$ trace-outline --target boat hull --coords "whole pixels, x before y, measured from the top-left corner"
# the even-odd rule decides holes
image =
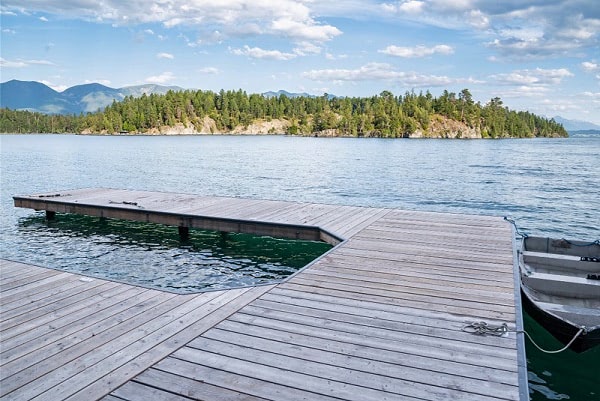
[[[579,327],[573,325],[539,307],[529,296],[527,292],[521,289],[522,300],[522,304],[526,312],[551,334],[554,337],[564,345],[568,344],[579,331]],[[575,352],[580,353],[592,348],[600,344],[600,327],[590,332],[580,334],[577,339],[573,342],[569,348]]]
[[[583,352],[600,344],[600,282],[591,278],[600,272],[600,265],[596,260],[600,253],[600,249],[597,242],[587,243],[536,237],[528,237],[523,240],[520,251],[519,263],[521,278],[522,305],[526,312],[551,334],[564,345],[570,344],[569,348],[576,352]],[[577,336],[583,326],[585,330]],[[575,336],[578,337],[571,343]]]

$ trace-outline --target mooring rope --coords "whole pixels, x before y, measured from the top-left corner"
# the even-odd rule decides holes
[[[514,219],[507,217],[509,216],[504,216],[504,220],[510,223],[514,226],[515,230],[515,232],[519,237],[523,238],[527,238],[528,236],[528,234],[521,232]]]
[[[475,322],[469,323],[462,327],[462,331],[472,334],[486,336],[484,335],[503,336],[511,332],[520,333],[524,333],[532,344],[539,350],[544,353],[551,354],[556,354],[564,351],[570,347],[573,343],[581,334],[586,332],[586,326],[581,326],[579,330],[569,342],[569,343],[562,348],[557,350],[547,350],[540,347],[526,330],[511,330],[505,322],[499,325],[491,325],[486,322],[482,321],[480,322]]]

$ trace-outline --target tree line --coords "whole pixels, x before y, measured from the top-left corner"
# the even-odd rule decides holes
[[[170,127],[180,124],[187,126],[201,127],[207,116],[211,119],[219,132],[229,132],[239,127],[243,128],[256,121],[287,120],[286,134],[297,135],[310,135],[333,129],[335,135],[350,136],[405,137],[418,131],[426,132],[434,119],[442,117],[459,122],[465,126],[477,130],[485,138],[569,136],[563,126],[552,119],[547,119],[529,112],[509,110],[497,96],[484,105],[474,101],[468,88],[457,93],[445,91],[436,98],[429,91],[417,93],[413,91],[397,96],[388,91],[369,97],[333,97],[326,94],[318,97],[301,96],[297,97],[269,97],[258,94],[248,94],[243,90],[214,92],[201,90],[171,91],[163,95],[153,94],[136,97],[129,96],[119,102],[115,101],[100,112],[77,115],[48,115],[34,112],[0,109],[0,132],[21,133],[31,132],[44,133],[50,132],[65,133],[142,133],[165,126]]]

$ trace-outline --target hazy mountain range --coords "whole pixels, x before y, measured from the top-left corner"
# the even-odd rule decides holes
[[[184,89],[176,86],[164,86],[151,84],[118,88],[112,88],[96,83],[73,86],[61,92],[55,90],[40,82],[11,80],[0,84],[0,107],[13,109],[34,111],[51,114],[76,114],[99,111],[114,101],[120,101],[130,95],[137,97],[145,93],[149,94],[154,93],[163,94],[170,90],[178,91]]]
[[[184,89],[177,86],[164,86],[152,84],[112,88],[96,83],[84,84],[71,87],[61,92],[55,90],[40,82],[11,80],[0,84],[0,107],[18,110],[26,110],[52,114],[76,114],[99,111],[114,101],[120,101],[130,95],[137,97],[147,94],[163,94],[170,90],[179,91]],[[570,120],[557,116],[553,119],[560,123],[570,132],[600,130],[600,126],[586,121]],[[262,94],[267,97],[274,97],[282,95],[293,97],[304,96],[313,97],[306,93],[292,93],[281,90],[276,92],[266,92]],[[329,93],[328,98],[335,97]]]

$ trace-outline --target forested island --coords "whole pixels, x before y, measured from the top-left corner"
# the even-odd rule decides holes
[[[423,93],[408,92],[398,97],[387,91],[371,97],[295,96],[266,96],[258,94],[248,94],[243,90],[214,92],[200,90],[170,91],[163,95],[153,94],[137,97],[129,96],[120,102],[114,102],[102,111],[78,115],[53,115],[0,108],[0,133],[43,133],[114,134],[278,134],[314,136],[375,137],[394,138],[398,137],[461,138],[552,137],[568,137],[567,132],[561,124],[525,111],[513,111],[504,106],[501,98],[494,98],[484,105],[474,101],[468,88],[457,93],[445,91],[437,98],[429,92]]]

